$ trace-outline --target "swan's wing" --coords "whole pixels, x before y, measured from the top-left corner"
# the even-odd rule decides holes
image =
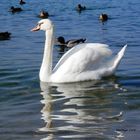
[[[92,70],[97,68],[102,59],[103,59],[111,55],[112,53],[110,49],[109,50],[108,45],[104,44],[96,43],[82,43],[84,44],[80,44],[74,47],[64,54],[57,64],[56,65],[53,70],[53,73],[57,72],[56,71],[64,74],[67,73],[80,73],[84,71]]]

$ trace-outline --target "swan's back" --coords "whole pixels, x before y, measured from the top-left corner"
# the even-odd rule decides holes
[[[72,81],[77,77],[79,81],[84,80],[82,76],[78,76],[83,74],[85,77],[89,75],[90,77],[89,73],[97,71],[103,64],[106,59],[112,54],[112,51],[107,47],[109,46],[105,44],[95,43],[84,43],[76,46],[64,54],[57,64],[53,70],[52,79],[58,80],[58,78],[60,83],[60,79],[63,77],[62,83],[63,82],[67,81],[66,80],[71,82]],[[82,73],[86,73],[84,74]]]
[[[107,47],[109,46],[105,44],[95,43],[85,43],[77,45],[64,54],[56,65],[53,70],[53,72],[56,72],[59,68],[63,66],[64,63],[68,63],[69,60],[69,65],[71,60],[72,62],[70,63],[82,63],[81,66],[84,62],[95,61],[96,61],[104,57],[107,57],[111,55],[112,53],[112,51]],[[76,67],[75,68],[76,70]]]

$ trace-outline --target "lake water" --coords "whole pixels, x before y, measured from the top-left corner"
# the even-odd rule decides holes
[[[12,33],[10,40],[0,41],[0,140],[63,140],[67,139],[78,140],[88,139],[95,140],[139,140],[140,136],[140,45],[140,31],[139,27],[140,21],[139,15],[140,11],[140,0],[123,0],[119,1],[107,0],[102,1],[96,0],[29,0],[31,1],[26,0],[26,4],[21,6],[24,10],[20,13],[11,14],[9,11],[10,6],[19,6],[18,0],[1,0],[0,7],[0,32],[4,31],[8,31]],[[50,19],[55,23],[55,32],[56,36],[65,36],[66,39],[77,38],[87,38],[87,42],[97,42],[109,44],[111,49],[115,54],[119,51],[123,45],[128,44],[128,47],[124,57],[115,75],[111,77],[96,81],[84,82],[71,84],[51,85],[44,83],[40,83],[38,75],[42,58],[44,43],[44,32],[40,31],[35,33],[29,32],[40,19],[37,16],[41,9],[47,10],[50,15]],[[63,54],[60,50],[58,46],[54,46],[53,66],[54,66]],[[101,13],[107,13],[109,16],[109,20],[103,24],[97,19]],[[74,9],[79,2],[80,3],[88,8],[80,14]]]

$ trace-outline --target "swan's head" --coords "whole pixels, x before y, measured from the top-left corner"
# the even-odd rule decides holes
[[[53,24],[52,24],[51,20],[47,19],[43,19],[41,20],[36,24],[38,25],[31,30],[32,31],[45,30],[43,31],[49,30],[53,28]]]

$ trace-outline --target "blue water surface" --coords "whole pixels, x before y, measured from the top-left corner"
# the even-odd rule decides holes
[[[88,139],[95,140],[139,140],[140,134],[140,69],[140,31],[139,27],[140,21],[139,15],[140,11],[140,0],[103,0],[105,1],[97,0],[27,0],[25,5],[19,5],[19,0],[1,0],[0,5],[0,32],[8,31],[12,33],[10,40],[0,41],[0,140],[65,140],[65,139],[80,140]],[[29,31],[36,25],[39,20],[38,15],[42,8],[50,13],[50,19],[54,22],[55,28],[55,37],[63,36],[67,39],[80,38],[86,38],[88,42],[98,42],[108,44],[115,55],[126,43],[128,46],[125,55],[115,75],[107,78],[96,81],[84,82],[71,84],[51,85],[44,83],[40,83],[38,75],[42,59],[44,43],[44,32],[40,31],[35,33]],[[53,65],[54,66],[65,52],[60,52],[60,48],[58,46],[54,46]],[[24,10],[19,13],[12,14],[9,10],[11,6],[20,7]],[[80,3],[88,8],[79,14],[74,8]],[[108,21],[102,23],[99,19],[99,15],[102,13],[107,13],[109,17]]]

